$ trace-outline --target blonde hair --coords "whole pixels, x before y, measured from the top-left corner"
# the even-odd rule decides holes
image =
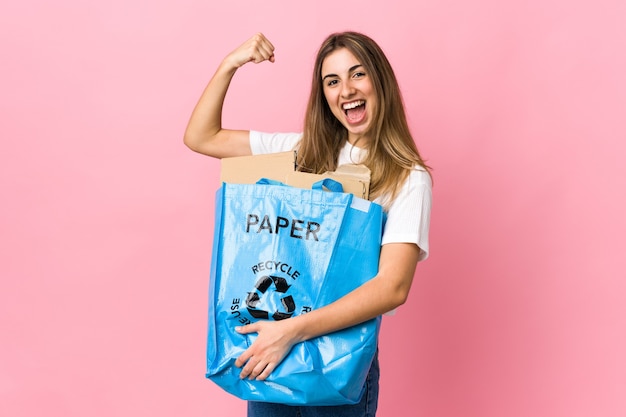
[[[373,110],[374,116],[367,134],[370,140],[367,144],[367,158],[361,162],[371,170],[370,199],[385,195],[392,201],[413,168],[419,166],[430,173],[429,168],[424,162],[419,153],[410,132],[406,118],[402,96],[393,69],[380,47],[368,36],[355,32],[344,32],[330,35],[322,44],[318,52],[314,66],[311,90],[304,123],[303,136],[298,152],[298,164],[301,170],[318,173],[336,169],[339,152],[347,140],[348,132],[332,113],[324,96],[321,71],[323,62],[328,55],[343,47],[352,53],[363,67],[371,80],[378,104]]]

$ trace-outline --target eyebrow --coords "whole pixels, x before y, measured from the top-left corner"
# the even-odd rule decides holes
[[[362,67],[362,64],[357,64],[349,68],[348,73],[350,73],[357,69],[357,68]],[[326,74],[322,79],[323,82],[326,78],[333,77],[338,77],[338,75],[336,74]]]

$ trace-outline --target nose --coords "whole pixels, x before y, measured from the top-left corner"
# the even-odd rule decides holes
[[[353,85],[351,80],[346,80],[346,81],[342,83],[342,88],[341,93],[342,97],[347,98],[351,96],[355,93],[355,89]]]

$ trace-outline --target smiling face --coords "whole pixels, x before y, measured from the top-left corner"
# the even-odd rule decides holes
[[[321,72],[324,96],[331,111],[338,120],[348,131],[348,141],[353,144],[359,139],[367,141],[366,135],[373,119],[373,112],[376,108],[376,96],[372,82],[368,73],[354,55],[347,48],[340,48],[329,54],[322,63]]]

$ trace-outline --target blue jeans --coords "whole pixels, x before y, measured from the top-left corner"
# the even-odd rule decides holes
[[[256,402],[252,401],[248,402],[248,417],[375,417],[378,403],[379,379],[379,368],[378,355],[376,352],[365,383],[365,391],[360,402],[353,405],[325,406],[292,406],[274,403]]]

